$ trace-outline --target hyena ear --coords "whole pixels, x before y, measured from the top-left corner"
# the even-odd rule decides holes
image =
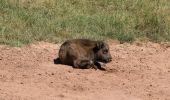
[[[100,49],[104,46],[104,42],[103,41],[99,41],[96,43],[96,47],[99,49]]]
[[[102,47],[103,49],[104,43],[103,41],[102,41],[97,41],[94,49],[95,52],[101,49]]]
[[[99,41],[96,43],[96,47],[99,49],[103,48],[104,46],[104,42],[103,41]]]

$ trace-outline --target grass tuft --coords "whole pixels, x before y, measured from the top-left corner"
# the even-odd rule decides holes
[[[98,40],[116,39],[122,42],[132,42],[138,39],[147,39],[151,41],[157,42],[164,41],[170,41],[170,2],[167,0],[0,0],[0,44],[5,44],[15,46],[22,46],[23,44],[27,44],[36,41],[60,42],[67,39],[76,38],[88,38]]]

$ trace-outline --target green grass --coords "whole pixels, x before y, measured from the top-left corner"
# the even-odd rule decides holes
[[[67,39],[76,38],[88,38],[98,40],[117,39],[122,42],[132,42],[137,39],[142,40],[148,40],[156,42],[165,41],[170,41],[170,4],[169,0],[0,0],[0,44],[6,44],[14,46],[19,46],[37,41],[59,42],[63,41]]]

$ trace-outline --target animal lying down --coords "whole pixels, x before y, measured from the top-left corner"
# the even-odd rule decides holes
[[[68,40],[61,45],[58,55],[60,57],[54,60],[55,63],[59,63],[67,65],[73,66],[73,68],[87,69],[91,68],[98,69],[105,69],[101,67],[101,62],[103,63],[107,63],[111,61],[112,59],[109,49],[109,45],[102,41],[94,41],[86,39],[75,39],[71,40]]]

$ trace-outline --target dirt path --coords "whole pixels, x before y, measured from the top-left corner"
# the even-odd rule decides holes
[[[118,44],[110,43],[111,53],[113,57],[113,61],[107,65],[107,71],[103,71],[90,69],[88,70],[74,69],[69,66],[61,65],[57,65],[53,64],[53,59],[56,58],[59,47],[59,45],[42,42],[34,44],[20,48],[9,47],[5,46],[0,46],[0,100],[170,100],[170,47],[157,44],[153,43],[137,44],[129,45],[131,44]]]

